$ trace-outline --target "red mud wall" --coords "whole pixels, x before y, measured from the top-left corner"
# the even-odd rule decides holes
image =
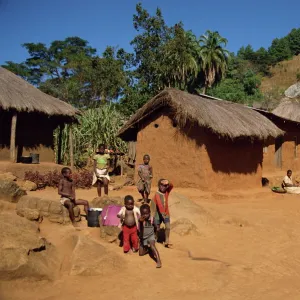
[[[300,128],[294,124],[288,123],[284,123],[277,120],[273,121],[278,127],[286,132],[283,138],[282,151],[282,167],[280,168],[276,165],[275,154],[275,143],[274,141],[268,145],[264,151],[263,158],[263,172],[270,172],[282,169],[285,171],[289,169],[296,170],[294,171],[299,171],[300,167],[300,151],[299,147],[300,141]]]
[[[262,143],[257,143],[253,144],[249,142],[227,142],[208,132],[203,129],[197,127],[189,128],[188,136],[181,131],[178,127],[174,127],[171,119],[167,116],[162,114],[157,116],[155,120],[150,121],[141,128],[137,137],[137,164],[141,163],[143,155],[147,153],[151,158],[150,164],[153,166],[154,173],[153,186],[157,185],[157,181],[161,178],[167,178],[171,180],[175,186],[186,187],[194,187],[211,190],[220,189],[232,189],[252,187],[260,187],[262,174],[261,166],[262,160]]]

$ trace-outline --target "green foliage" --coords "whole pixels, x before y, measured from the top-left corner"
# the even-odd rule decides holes
[[[125,120],[123,116],[113,104],[107,105],[107,104],[94,109],[88,109],[82,112],[84,113],[79,118],[79,126],[73,126],[74,155],[74,159],[76,167],[82,167],[86,165],[88,161],[92,156],[99,144],[103,143],[109,147],[112,147],[122,152],[126,152],[126,143],[119,138],[117,136],[118,131],[124,123]],[[69,126],[66,125],[62,133],[62,153],[64,153],[63,160],[63,164],[70,165],[69,156]],[[58,148],[59,140],[59,129],[56,130],[55,135],[56,149]]]
[[[290,49],[292,53],[292,55],[299,55],[300,53],[300,28],[296,29],[292,29],[290,33],[289,33],[287,37]]]
[[[201,48],[200,51],[200,55],[202,62],[202,69],[205,75],[205,80],[204,85],[205,87],[203,92],[205,93],[206,88],[211,86],[218,80],[220,81],[224,76],[227,68],[229,52],[224,48],[227,44],[227,39],[221,37],[218,32],[213,32],[208,30],[205,35],[202,35],[199,40]]]
[[[269,49],[269,54],[271,55],[272,59],[272,63],[275,64],[281,61],[288,59],[292,57],[292,54],[289,43],[287,38],[283,38],[279,39],[274,39]]]
[[[299,81],[300,81],[300,72],[297,72],[296,75],[296,80]]]

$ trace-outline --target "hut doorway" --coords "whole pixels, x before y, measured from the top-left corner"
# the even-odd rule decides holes
[[[275,139],[275,166],[278,168],[282,169],[282,149],[283,141],[283,137],[279,137]]]

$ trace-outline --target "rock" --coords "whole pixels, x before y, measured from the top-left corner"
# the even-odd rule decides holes
[[[59,263],[57,253],[55,247],[39,236],[38,228],[35,223],[31,222],[12,213],[1,213],[0,218],[0,280],[10,280],[20,278],[34,278],[38,280],[46,279],[51,280],[55,278],[59,269]]]
[[[104,197],[99,197],[95,198],[90,202],[90,206],[96,208],[103,208],[108,205],[123,205],[124,203],[123,199],[120,197],[116,197],[102,196]]]
[[[39,214],[39,218],[46,217],[48,218],[50,222],[58,223],[62,224],[66,224],[70,223],[69,212],[59,201],[55,201],[47,199],[43,199],[36,197],[27,196],[23,196],[17,204],[16,209],[18,215],[28,218],[28,217],[33,218],[33,212],[27,210],[36,210]],[[77,205],[74,209],[75,222],[79,222],[81,220],[80,209]]]
[[[117,243],[119,244],[121,236],[121,231],[118,227],[112,226],[101,226],[100,229],[100,237],[106,241],[110,243]]]
[[[25,181],[19,182],[19,186],[25,190],[26,191],[36,191],[37,189],[37,185],[33,182],[27,180]]]
[[[295,98],[300,97],[300,82],[296,82],[298,83],[294,84],[287,89],[284,94],[285,94],[286,97],[291,98]]]
[[[36,209],[24,208],[26,209],[24,209],[17,211],[17,213],[18,215],[26,218],[31,221],[39,221],[41,218],[39,211]]]
[[[72,254],[71,259],[71,266],[70,275],[92,276],[103,275],[108,276],[113,273],[123,270],[126,266],[126,261],[120,256],[112,252],[107,250],[106,247],[98,243],[87,236],[81,236],[81,235],[76,238],[78,238],[77,242]]]
[[[198,235],[200,234],[197,227],[188,219],[184,218],[181,218],[171,224],[171,231],[181,236],[192,235]]]
[[[0,180],[14,181],[18,178],[11,173],[11,172],[6,172],[4,173],[0,173]]]
[[[15,181],[5,180],[0,179],[0,198],[4,198],[2,199],[11,202],[18,202],[18,201],[22,196],[26,195],[26,191],[19,187]]]

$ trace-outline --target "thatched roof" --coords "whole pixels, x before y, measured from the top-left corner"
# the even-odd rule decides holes
[[[204,95],[198,96],[174,89],[166,89],[153,98],[134,114],[119,132],[119,136],[124,139],[128,139],[126,133],[141,122],[148,116],[159,109],[167,106],[173,114],[178,123],[181,128],[185,126],[188,120],[208,129],[221,136],[233,139],[240,137],[250,137],[261,140],[271,137],[276,137],[284,133],[268,119],[259,113],[243,105],[218,99]]]
[[[294,99],[284,98],[280,103],[272,112],[273,114],[286,119],[298,122],[300,122],[300,100],[298,99]]]
[[[55,115],[58,116],[75,117],[76,114],[79,114],[79,111],[69,104],[65,102],[44,93],[13,73],[9,71],[4,68],[0,67],[0,109],[7,110],[16,110],[20,112],[24,111],[27,112],[37,112],[46,114],[51,116]]]

